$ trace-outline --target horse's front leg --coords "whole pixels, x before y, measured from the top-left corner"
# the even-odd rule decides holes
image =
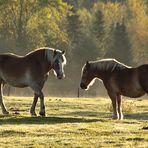
[[[39,114],[42,116],[45,116],[45,109],[44,100],[44,96],[41,90],[39,97],[40,97],[40,110]]]
[[[117,95],[117,101],[118,107],[119,119],[122,120],[123,118],[122,108],[121,103],[122,105],[121,100],[121,95]]]
[[[32,116],[37,116],[36,111],[35,113],[35,109],[38,99],[38,95],[36,94],[34,94],[34,97],[33,102],[31,107],[30,112]]]
[[[117,95],[114,93],[112,93],[108,92],[110,98],[111,98],[113,109],[113,117],[111,118],[115,119],[119,119],[119,116],[117,108],[118,107],[117,104]]]
[[[3,87],[1,83],[0,86],[0,104],[2,111],[3,114],[9,114],[9,113],[6,109],[5,105],[3,101],[2,95],[2,91]]]
[[[35,84],[30,87],[33,89],[35,93],[34,94],[34,98],[31,109],[30,110],[31,115],[36,116],[35,109],[38,99],[39,96],[40,100],[40,110],[39,114],[42,116],[45,116],[45,109],[44,100],[44,96],[42,92],[42,87],[43,89],[44,84],[48,77],[48,74],[46,74],[43,79],[39,84]]]
[[[34,92],[37,96],[38,97],[40,98],[40,110],[39,114],[42,116],[45,116],[45,109],[44,100],[44,96],[42,92],[41,87],[37,85],[31,87],[34,91]],[[33,102],[33,106],[32,104],[33,107],[33,110],[35,110],[35,105],[36,107],[37,98],[35,102]]]

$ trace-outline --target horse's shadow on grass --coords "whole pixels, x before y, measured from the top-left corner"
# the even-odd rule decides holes
[[[58,124],[62,123],[60,124],[65,123],[83,123],[98,122],[100,121],[101,123],[101,119],[88,119],[82,118],[66,117],[20,117],[14,116],[10,117],[12,116],[9,116],[5,117],[1,117],[0,120],[0,125],[11,124],[19,124],[17,125],[22,124]]]
[[[83,118],[91,117],[95,117],[95,119],[102,119],[102,121],[105,120],[112,119],[112,112],[97,112],[91,111],[93,112],[83,111],[77,111],[79,112],[74,112],[67,114],[61,114],[62,117],[64,115],[69,116],[81,116]],[[142,121],[143,119],[143,121],[148,120],[148,112],[144,112],[142,113],[123,113],[124,115],[124,119],[133,120],[138,120]]]
[[[71,123],[83,123],[100,122],[104,122],[110,119],[111,119],[111,113],[107,113],[101,112],[98,113],[94,112],[74,112],[70,114],[62,114],[57,117],[56,117],[53,115],[49,117],[50,116],[44,117],[27,117],[16,115],[6,115],[8,116],[1,115],[0,118],[0,125],[11,124],[46,124],[54,124]],[[137,113],[125,114],[124,119],[133,120],[131,119],[143,121],[145,120],[148,120],[148,112],[143,112],[145,113]],[[80,116],[75,116],[78,115]],[[75,117],[70,117],[73,116]]]
[[[125,114],[125,119],[129,119],[130,121],[130,119],[141,120],[148,120],[148,112],[143,112],[145,113],[131,113]]]

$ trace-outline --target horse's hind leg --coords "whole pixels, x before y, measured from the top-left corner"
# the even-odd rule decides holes
[[[122,108],[121,103],[121,95],[117,95],[117,101],[118,107],[119,119],[122,120],[123,118]]]
[[[144,82],[142,83],[144,84],[141,84],[144,91],[148,94],[148,80]]]
[[[147,78],[148,73],[147,69],[142,69],[139,75],[139,78],[140,84],[145,92],[148,94],[148,76]]]
[[[2,94],[3,85],[4,84],[0,83],[0,104],[2,111],[3,114],[9,114],[9,112],[7,111],[3,101]]]
[[[148,94],[148,79],[146,77],[145,79],[147,80],[142,79],[144,80],[140,80],[140,85],[141,83],[142,88],[145,92],[146,93]]]

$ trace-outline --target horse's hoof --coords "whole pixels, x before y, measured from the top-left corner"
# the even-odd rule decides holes
[[[113,120],[118,120],[120,118],[118,116],[114,115],[112,117]]]
[[[31,113],[32,118],[33,117],[36,117],[38,115],[35,113]]]
[[[112,117],[113,120],[118,120],[118,118]]]
[[[5,115],[8,115],[10,113],[7,111],[3,111],[4,116]]]
[[[39,112],[40,116],[45,117],[45,115],[46,117],[45,112]]]
[[[119,120],[123,120],[123,116],[119,118]]]

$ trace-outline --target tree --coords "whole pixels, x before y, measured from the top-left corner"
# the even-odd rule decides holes
[[[94,14],[94,19],[92,25],[92,31],[93,35],[91,36],[94,36],[96,40],[98,48],[98,54],[99,54],[101,55],[104,49],[105,43],[106,34],[105,25],[104,18],[103,14],[101,10],[97,9],[97,10]]]
[[[97,39],[100,39],[100,42],[103,38],[104,34],[104,24],[103,15],[101,11],[99,10],[98,9],[96,13],[95,11],[94,18],[94,20],[92,30]]]
[[[131,47],[131,46],[128,34],[126,28],[125,24],[123,23],[121,24],[119,23],[118,22],[114,28],[114,31],[112,32],[113,34],[113,41],[112,45],[108,51],[107,51],[105,56],[110,58],[114,58],[126,64],[131,64],[132,62]]]
[[[81,23],[79,17],[79,15],[74,7],[73,6],[70,10],[70,13],[68,13],[67,20],[67,30],[68,36],[72,44],[75,45],[76,43],[78,44],[80,43],[81,33]]]
[[[138,65],[140,64],[147,63],[148,61],[148,41],[147,43],[148,37],[148,19],[147,12],[148,10],[146,6],[146,1],[144,0],[128,0],[126,4],[126,13],[127,11],[126,19],[128,26],[128,30],[132,45],[132,52],[134,64]]]
[[[67,43],[67,36],[65,26],[66,16],[68,8],[67,4],[62,2],[61,0],[56,1],[52,0],[48,0],[44,1],[36,0],[29,1],[25,0],[21,0],[13,1],[14,0],[10,1],[1,2],[0,9],[1,7],[2,12],[0,15],[0,33],[1,31],[0,38],[0,47],[1,45],[4,50],[4,48],[14,50],[23,54],[34,48],[36,48],[42,46],[51,46],[57,48],[58,48],[60,44],[61,48],[65,47]]]

